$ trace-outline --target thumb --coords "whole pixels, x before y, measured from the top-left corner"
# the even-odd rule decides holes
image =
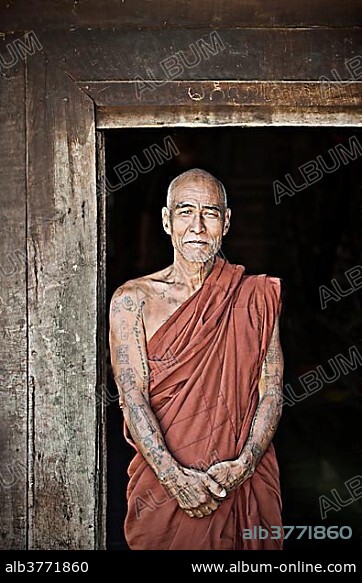
[[[224,499],[227,495],[227,491],[214,480],[209,476],[207,487],[210,492],[214,497]]]

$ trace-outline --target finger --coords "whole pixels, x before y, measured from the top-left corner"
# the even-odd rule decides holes
[[[221,502],[218,501],[212,498],[210,498],[210,500],[207,505],[211,510],[213,512],[219,508]]]
[[[214,510],[209,506],[204,506],[199,509],[203,512],[204,517],[205,516],[207,516],[213,513]]]
[[[183,507],[191,507],[195,506],[196,508],[199,504],[199,501],[194,491],[189,488],[187,489],[185,488],[181,489],[177,492],[177,498]]]
[[[204,516],[203,512],[201,510],[197,509],[195,509],[194,511],[193,509],[194,516],[198,518],[203,518]]]
[[[223,499],[227,496],[227,492],[224,487],[223,487],[217,482],[209,476],[208,477],[207,487],[212,496],[213,496],[217,499]]]
[[[219,472],[218,468],[214,466],[214,467],[209,468],[207,471],[208,476],[212,477],[210,478],[216,479]]]

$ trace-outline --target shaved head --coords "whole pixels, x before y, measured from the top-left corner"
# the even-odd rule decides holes
[[[176,188],[190,182],[194,182],[208,183],[214,186],[216,186],[219,193],[225,209],[227,208],[227,198],[226,191],[224,186],[218,179],[208,172],[204,170],[198,168],[194,168],[184,172],[173,179],[168,188],[167,197],[167,206],[169,209],[172,207],[173,199],[173,193]]]
[[[221,247],[222,239],[229,230],[231,210],[227,208],[226,193],[223,184],[211,174],[201,169],[196,168],[187,171],[176,177],[170,184],[167,195],[167,207],[163,207],[162,214],[163,228],[171,237],[175,252],[175,257],[191,263],[205,263],[215,257]]]

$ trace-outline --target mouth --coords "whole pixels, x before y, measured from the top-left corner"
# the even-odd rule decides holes
[[[208,245],[208,243],[204,241],[198,240],[191,240],[189,241],[185,241],[184,244],[196,246],[203,246]]]

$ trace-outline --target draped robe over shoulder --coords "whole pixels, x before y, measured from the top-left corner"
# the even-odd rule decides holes
[[[149,393],[151,407],[160,425],[167,447],[175,459],[183,466],[204,470],[219,461],[232,460],[238,457],[249,434],[259,398],[258,383],[276,318],[281,309],[280,280],[266,275],[245,275],[245,268],[216,257],[214,266],[202,285],[156,332],[147,345],[150,374]],[[273,445],[270,444],[257,466],[253,476],[228,495],[215,512],[202,518],[189,517],[159,482],[153,471],[137,449],[128,469],[129,481],[127,490],[128,508],[125,524],[125,536],[131,550],[238,550],[281,549],[283,540],[271,539],[270,526],[281,526],[281,502],[278,466]],[[244,538],[245,529],[253,529],[259,527],[269,530],[267,538]]]

